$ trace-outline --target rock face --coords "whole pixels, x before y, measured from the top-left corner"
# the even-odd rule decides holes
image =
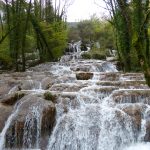
[[[16,92],[12,94],[9,94],[5,96],[1,99],[0,98],[0,103],[2,103],[4,105],[13,105],[26,94],[22,92]]]
[[[5,125],[5,123],[12,112],[13,108],[12,106],[6,106],[0,103],[0,132],[1,132]]]
[[[84,72],[80,73],[77,73],[76,76],[77,80],[87,80],[92,79],[93,75],[93,73],[89,73],[88,71],[88,73]]]
[[[113,100],[117,103],[142,103],[150,105],[150,89],[143,89],[131,90],[125,89],[127,90],[120,90],[116,91],[112,94]]]
[[[28,95],[21,99],[20,102],[21,103],[19,109],[17,116],[16,116],[11,124],[11,125],[7,132],[6,139],[6,145],[7,147],[11,147],[22,148],[22,147],[29,148],[34,148],[38,141],[40,146],[40,139],[49,136],[54,126],[55,122],[55,116],[56,110],[54,105],[52,102],[44,100],[43,98],[33,95]]]

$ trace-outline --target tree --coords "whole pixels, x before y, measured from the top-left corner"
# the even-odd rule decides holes
[[[14,64],[16,71],[25,71],[26,67],[26,53],[30,52],[30,53],[37,50],[39,51],[40,60],[41,62],[48,61],[52,61],[56,60],[62,55],[64,48],[66,44],[66,36],[67,38],[66,30],[66,26],[63,20],[64,14],[57,14],[57,19],[54,18],[56,18],[54,9],[51,0],[43,0],[45,1],[39,0],[30,1],[24,0],[10,0],[12,1],[5,0],[3,7],[3,12],[4,16],[0,15],[0,22],[1,28],[0,33],[2,33],[0,39],[0,44],[2,45],[7,42],[9,51],[9,55],[12,59],[12,64]],[[28,39],[32,39],[34,44],[34,46],[32,46],[32,50],[28,47],[27,43]],[[65,9],[68,4],[66,0],[64,5]],[[3,48],[3,46],[0,46],[1,47]]]
[[[121,57],[121,61],[124,63],[125,71],[132,71],[133,66],[133,62],[135,64],[132,60],[132,55],[137,56],[138,62],[139,63],[136,62],[136,68],[140,64],[143,71],[148,85],[150,86],[150,68],[149,57],[150,52],[149,49],[149,45],[148,26],[150,13],[149,8],[149,0],[144,1],[140,0],[133,0],[129,2],[130,1],[124,0],[104,0],[107,6],[107,8],[110,12],[112,25],[113,25],[116,31],[117,35],[117,43],[119,48],[118,52],[119,52]]]

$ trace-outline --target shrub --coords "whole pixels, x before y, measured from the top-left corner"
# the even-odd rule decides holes
[[[81,55],[83,59],[91,59],[91,55],[88,53],[84,53]]]
[[[56,103],[56,96],[54,94],[53,96],[51,92],[45,92],[44,95],[44,99],[51,101],[54,103]]]
[[[95,53],[95,54],[92,55],[92,57],[93,59],[106,60],[106,55],[100,54]]]

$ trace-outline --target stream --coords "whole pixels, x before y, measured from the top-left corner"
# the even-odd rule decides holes
[[[59,61],[61,62],[41,64],[31,68],[25,73],[0,74],[0,83],[3,87],[7,85],[6,89],[2,94],[0,101],[0,110],[3,116],[7,115],[6,119],[0,117],[0,123],[5,124],[0,129],[0,150],[11,150],[24,149],[29,150],[33,149],[50,150],[150,150],[150,90],[145,83],[144,75],[141,73],[125,73],[117,71],[115,62],[96,60],[84,60],[77,57],[70,59],[66,56]],[[45,92],[49,92],[56,97],[56,102],[45,100],[43,96]],[[16,92],[20,92],[24,94],[17,102],[11,96]],[[4,107],[5,113],[3,110]]]

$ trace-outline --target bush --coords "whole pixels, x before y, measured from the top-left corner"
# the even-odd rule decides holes
[[[51,101],[54,103],[56,103],[56,96],[51,94],[51,92],[45,92],[44,95],[44,99]]]
[[[106,60],[106,55],[100,54],[95,53],[95,54],[92,55],[92,57],[93,59]]]
[[[81,55],[83,59],[91,59],[91,55],[88,53],[84,53]]]

